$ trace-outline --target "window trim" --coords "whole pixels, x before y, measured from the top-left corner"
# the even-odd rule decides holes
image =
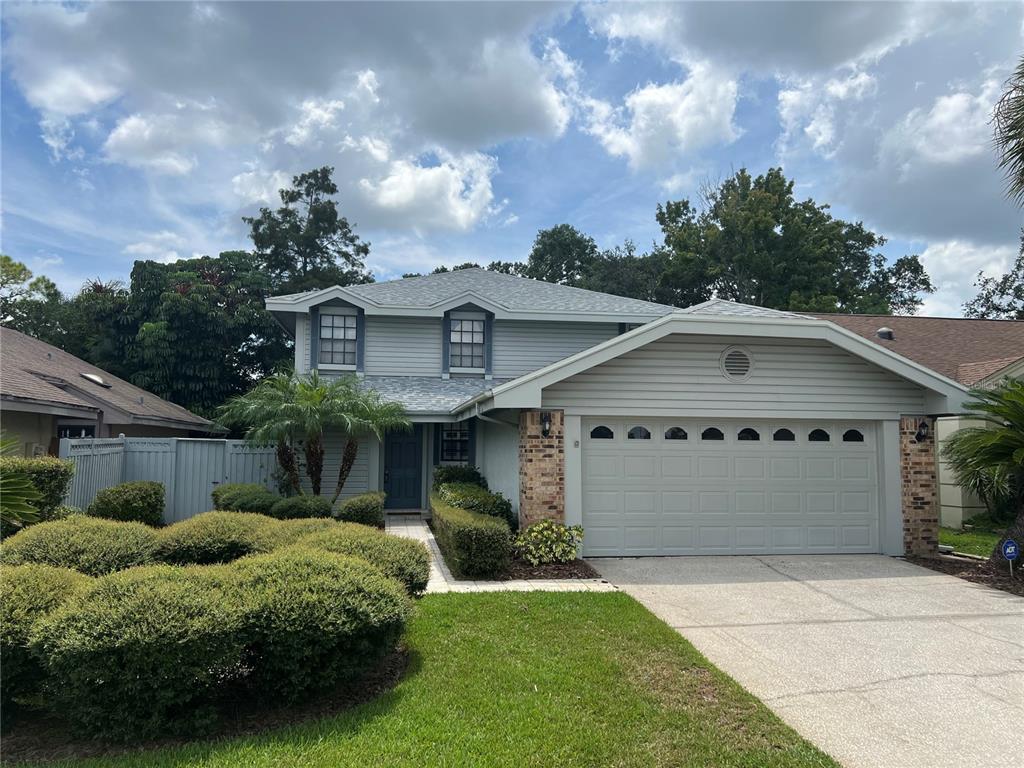
[[[653,438],[653,434],[651,430],[642,424],[635,424],[629,428],[626,433],[626,439],[637,441],[650,440]],[[640,436],[634,437],[632,433],[638,429],[643,430],[643,432]]]
[[[452,310],[445,312],[442,323],[443,334],[442,341],[442,375],[455,374],[464,374],[489,376],[491,372],[491,343],[493,332],[493,316],[486,312],[480,311]],[[481,321],[483,325],[481,331],[483,336],[482,349],[483,366],[452,366],[452,347],[454,343],[462,344],[466,342],[452,342],[451,338],[453,321],[468,321]],[[467,342],[474,346],[477,342]]]
[[[357,308],[326,306],[320,306],[316,319],[316,327],[310,330],[316,330],[316,360],[310,362],[315,364],[315,369],[329,371],[358,371],[360,354],[362,325],[359,319],[360,312]],[[322,345],[323,341],[335,339],[326,339],[322,335],[324,316],[354,317],[355,347],[353,354],[355,362],[351,364],[343,363],[330,363],[320,362],[319,357],[323,350]]]
[[[591,427],[587,434],[590,440],[616,440],[615,429],[605,424],[598,424]],[[609,435],[606,437],[595,437],[593,433],[599,429],[604,429],[608,431]]]

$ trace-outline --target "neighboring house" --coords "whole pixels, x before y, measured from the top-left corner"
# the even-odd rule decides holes
[[[211,422],[108,373],[49,344],[8,328],[0,328],[0,425],[6,437],[17,439],[25,455],[57,454],[59,438],[130,436],[184,437],[209,431],[215,427]]]
[[[492,487],[510,497],[524,524],[550,517],[585,526],[584,554],[591,556],[700,554],[930,552],[938,545],[933,417],[959,412],[967,390],[953,378],[866,339],[828,320],[716,300],[681,309],[474,269],[269,298],[266,305],[296,337],[296,370],[361,376],[365,385],[406,405],[416,429],[363,442],[346,493],[385,489],[391,509],[425,507],[434,465],[463,462],[480,466]],[[335,438],[328,461],[338,461],[340,444]],[[335,475],[337,466],[325,467],[324,478]]]
[[[968,387],[989,388],[1006,378],[1017,379],[1024,375],[1024,321],[872,315],[820,315],[877,344],[918,362]],[[960,528],[964,520],[986,511],[983,503],[976,496],[957,485],[954,473],[940,457],[939,470],[940,519],[943,526]],[[967,426],[981,424],[953,416],[937,419],[936,432],[940,447],[950,435]]]

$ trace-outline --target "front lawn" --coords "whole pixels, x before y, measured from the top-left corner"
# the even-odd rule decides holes
[[[939,539],[939,544],[952,546],[958,552],[988,557],[1007,526],[994,521],[986,515],[980,515],[965,521],[965,525],[970,529],[960,530],[949,528],[940,528]]]
[[[72,764],[117,768],[189,766],[217,767],[300,766],[631,766],[837,766],[831,759],[778,720],[765,706],[708,663],[690,644],[627,595],[618,593],[535,593],[431,594],[420,601],[407,635],[411,667],[397,687],[375,700],[333,717],[256,736]]]

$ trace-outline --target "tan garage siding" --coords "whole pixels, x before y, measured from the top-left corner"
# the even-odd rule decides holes
[[[546,388],[543,393],[543,408],[562,408],[573,413],[598,415],[603,414],[737,416],[758,417],[828,415],[836,418],[865,419],[892,418],[903,413],[922,413],[925,409],[921,388],[827,343],[807,340],[766,341],[739,337],[712,338],[673,334]],[[754,362],[750,376],[744,381],[729,381],[721,374],[719,363],[722,352],[733,344],[748,350]]]

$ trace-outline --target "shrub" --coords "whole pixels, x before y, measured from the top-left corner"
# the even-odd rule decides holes
[[[301,538],[297,544],[339,554],[362,558],[378,568],[386,575],[396,579],[402,583],[410,594],[420,594],[425,590],[429,577],[430,556],[424,544],[413,540],[391,535],[367,526],[350,523],[335,523],[333,527]]]
[[[512,557],[512,536],[507,523],[499,518],[470,511],[453,506],[442,500],[437,493],[430,496],[434,530],[438,545],[452,573],[458,578],[493,578],[501,576],[508,570]]]
[[[240,674],[243,652],[240,629],[241,612],[223,592],[228,576],[225,568],[181,568],[160,565],[130,570],[100,578],[34,625],[29,641],[34,653],[41,658],[50,681],[49,694],[54,707],[66,715],[75,729],[88,735],[124,739],[146,738],[162,734],[191,735],[205,730],[215,721],[214,697],[225,681]]]
[[[433,482],[433,489],[437,491],[443,484],[456,483],[463,483],[475,485],[487,489],[486,479],[476,467],[457,465],[442,465],[434,467]]]
[[[273,545],[273,527],[276,521],[265,516],[248,513],[220,511],[212,511],[181,521],[161,530],[158,553],[159,559],[172,564],[209,564],[229,562],[246,555],[270,551]]]
[[[133,521],[155,526],[162,526],[165,501],[165,493],[163,484],[155,481],[136,481],[124,483],[100,490],[86,512],[91,516],[122,521]]]
[[[583,526],[568,526],[552,520],[543,520],[529,526],[516,537],[514,545],[517,554],[532,565],[570,562],[576,559],[578,548],[583,539]]]
[[[395,647],[411,607],[401,585],[364,560],[301,547],[292,547],[274,553],[243,558],[231,567],[237,573],[232,589],[238,604],[244,606],[243,632],[252,669],[251,685],[258,694],[277,700],[294,701],[311,689],[330,686],[370,668]]]
[[[85,513],[81,508],[71,505],[60,505],[53,510],[50,519],[53,520],[62,520],[73,515],[81,515]]]
[[[282,498],[276,494],[270,491],[263,485],[256,483],[230,483],[218,487],[211,494],[215,509],[254,513],[269,515],[272,508]]]
[[[306,519],[293,519],[276,521],[268,526],[267,533],[269,540],[270,549],[273,550],[294,544],[307,535],[325,530],[333,529],[337,524],[332,518],[310,518]]]
[[[72,569],[93,576],[97,576],[124,569],[151,563],[155,559],[158,539],[158,531],[140,523],[111,521],[74,514],[68,518],[34,525],[5,540],[0,547],[0,562],[12,565],[27,563],[36,563]]]
[[[452,506],[479,513],[501,518],[505,520],[510,529],[514,530],[517,526],[518,522],[510,501],[502,495],[474,485],[463,483],[442,484],[438,490],[438,494],[443,501]]]
[[[385,524],[385,514],[384,509],[386,494],[382,492],[370,492],[351,497],[343,502],[334,514],[339,520],[382,528]]]
[[[69,569],[36,564],[0,568],[0,655],[3,665],[3,673],[0,677],[0,704],[5,714],[15,698],[33,695],[39,691],[44,675],[38,661],[29,651],[28,642],[31,627],[37,621],[58,607],[78,589],[90,582],[89,577]]]
[[[331,516],[332,508],[330,500],[320,496],[305,495],[280,498],[270,508],[269,515],[278,519],[326,518]]]
[[[41,521],[53,519],[53,513],[62,503],[67,494],[74,471],[74,463],[70,461],[48,456],[29,458],[2,456],[0,460],[0,474],[11,472],[21,472],[27,474],[34,488],[41,494],[41,498],[32,504],[39,510]]]

